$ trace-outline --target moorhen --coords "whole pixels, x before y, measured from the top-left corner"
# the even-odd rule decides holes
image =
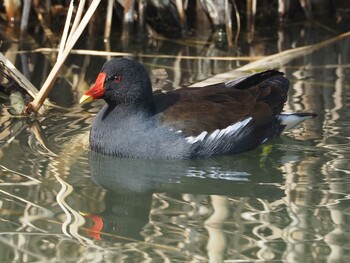
[[[79,103],[86,103],[96,99],[104,99],[106,103],[96,116],[90,131],[90,148],[98,153],[130,158],[167,159],[203,158],[213,156],[239,153],[253,149],[270,139],[295,126],[304,120],[312,118],[316,114],[304,113],[280,114],[287,99],[289,82],[280,71],[270,70],[246,76],[233,80],[200,88],[185,88],[166,93],[158,92],[153,93],[150,78],[144,66],[134,60],[126,58],[120,58],[108,61],[104,64],[93,87],[82,96]]]

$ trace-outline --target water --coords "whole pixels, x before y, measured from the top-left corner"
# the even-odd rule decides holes
[[[280,66],[292,83],[286,110],[316,112],[318,116],[301,127],[255,150],[240,155],[219,157],[202,160],[140,160],[118,159],[90,152],[88,148],[88,134],[90,125],[102,102],[81,106],[76,102],[93,81],[106,58],[80,55],[72,55],[66,63],[62,77],[50,98],[62,107],[49,109],[36,119],[15,117],[9,113],[10,107],[6,92],[0,99],[3,105],[0,116],[0,262],[162,262],[168,260],[172,262],[250,262],[255,261],[282,262],[348,262],[350,258],[350,143],[350,114],[349,55],[350,39],[346,39]],[[174,58],[140,58],[149,69],[165,68],[169,76],[160,85],[166,90],[238,67],[248,61],[226,61],[181,59],[180,55],[203,56],[269,55],[281,49],[315,43],[335,35],[322,28],[297,26],[278,33],[258,33],[251,45],[242,42],[241,50],[220,50],[211,45],[166,42],[144,46],[139,52],[145,54],[173,54]],[[41,53],[31,52],[17,56],[17,66],[27,73],[33,83],[40,86],[50,61]],[[116,44],[111,50],[132,50],[132,46],[120,47]],[[15,43],[8,43],[13,52],[20,48]],[[2,49],[13,60],[17,54]],[[94,39],[97,43],[95,48],[102,44],[102,39]]]

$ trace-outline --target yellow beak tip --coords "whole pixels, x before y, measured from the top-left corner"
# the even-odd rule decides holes
[[[87,95],[84,95],[80,98],[79,103],[79,104],[83,104],[88,103],[94,100],[95,99],[91,96]]]

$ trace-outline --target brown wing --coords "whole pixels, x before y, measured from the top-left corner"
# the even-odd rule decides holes
[[[277,71],[267,71],[249,76],[229,88],[225,84],[215,85],[193,89],[184,88],[167,94],[159,94],[154,96],[157,109],[161,114],[162,121],[189,136],[198,135],[203,131],[212,132],[217,129],[223,129],[234,123],[250,116],[253,118],[257,126],[263,126],[269,123],[273,118],[273,116],[281,112],[284,104],[286,101],[289,81],[285,78]]]

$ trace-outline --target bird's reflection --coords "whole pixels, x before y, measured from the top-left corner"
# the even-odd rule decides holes
[[[257,190],[256,186],[261,189],[260,183],[279,183],[282,179],[278,161],[271,156],[267,157],[263,156],[262,149],[245,154],[206,159],[190,160],[152,160],[119,158],[99,154],[91,151],[89,155],[89,160],[92,178],[96,184],[111,191],[130,194],[163,192],[176,193],[209,194],[244,196],[255,195],[258,193],[263,197],[264,190]],[[266,197],[270,196],[269,190],[268,192]]]
[[[154,160],[126,159],[103,155],[90,151],[89,158],[92,180],[98,185],[108,190],[104,198],[104,208],[102,212],[89,214],[85,217],[90,218],[90,226],[87,234],[95,239],[109,241],[122,241],[143,240],[143,231],[149,220],[149,216],[154,202],[154,193],[164,193],[175,200],[182,200],[182,196],[202,196],[247,197],[262,198],[268,200],[275,200],[280,198],[285,194],[277,185],[283,180],[281,172],[275,158],[263,156],[262,148],[246,154],[216,158],[196,160]],[[272,153],[275,155],[280,153]]]

